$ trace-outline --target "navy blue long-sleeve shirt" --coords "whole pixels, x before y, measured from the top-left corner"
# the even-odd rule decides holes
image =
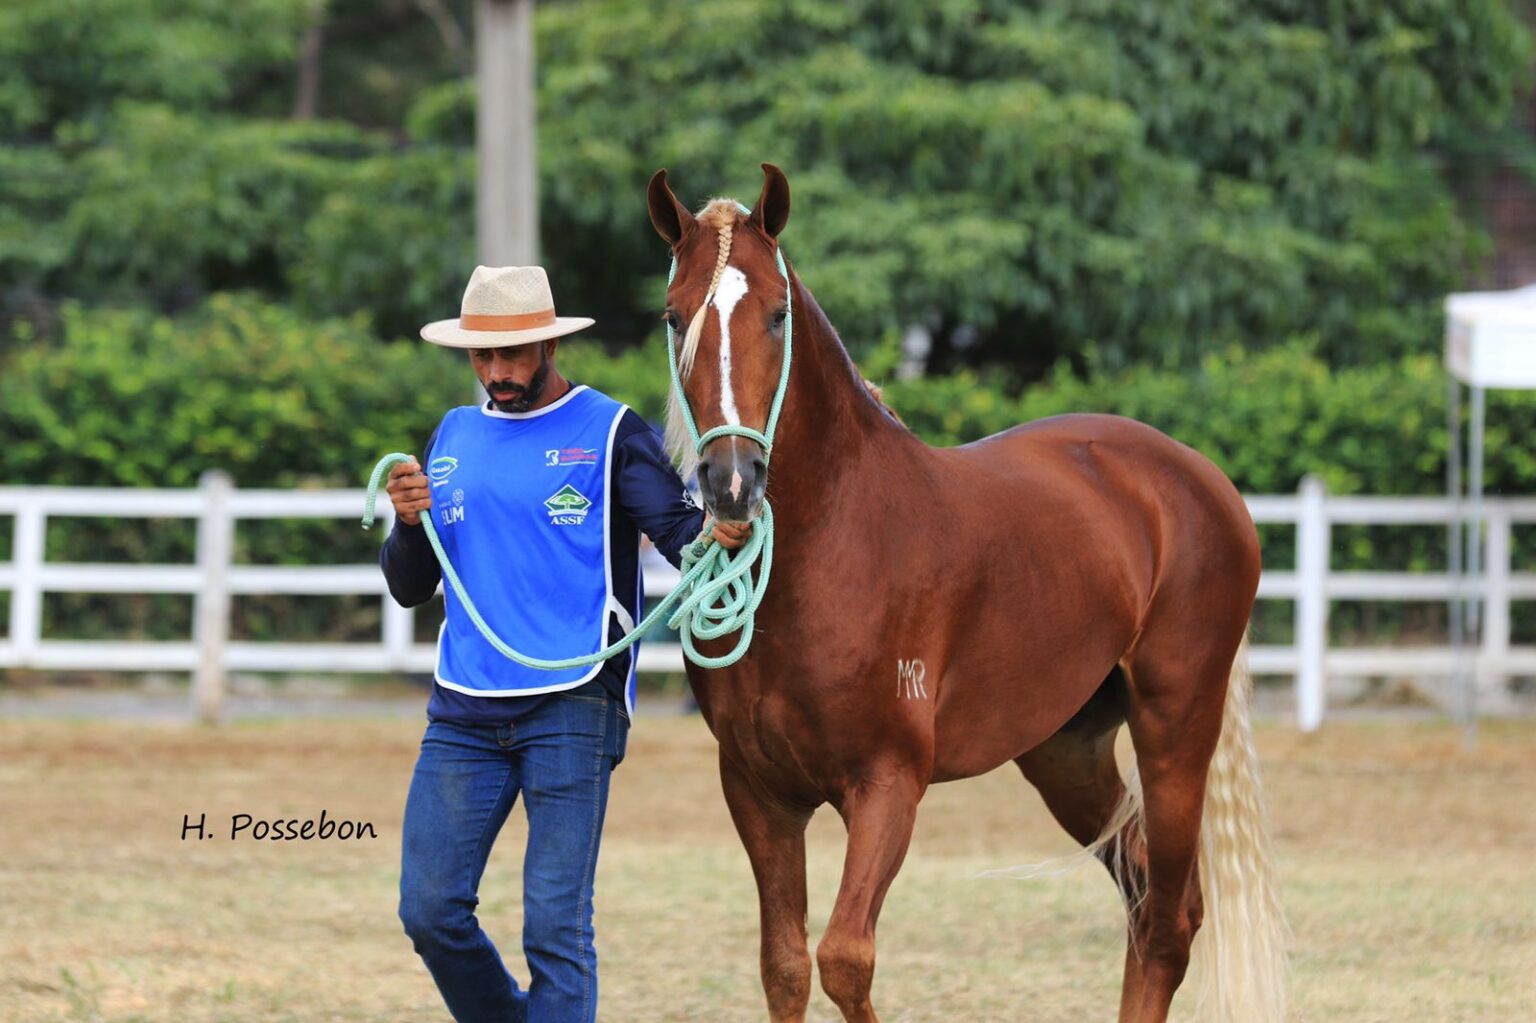
[[[611,468],[610,519],[613,592],[636,622],[642,617],[643,608],[633,606],[640,571],[638,533],[643,532],[670,563],[679,566],[681,550],[697,536],[703,525],[703,511],[693,502],[663,449],[658,433],[630,409],[623,414],[615,434]],[[408,526],[398,520],[381,550],[380,562],[392,597],[402,606],[413,607],[431,600],[441,580],[441,571],[422,525]],[[501,725],[511,723],[534,709],[540,701],[560,697],[560,693],[507,697],[488,697],[462,693],[434,684],[427,710],[429,718],[470,725]],[[610,658],[593,679],[568,693],[606,694],[623,705],[633,647]],[[610,642],[623,635],[622,627],[615,621],[610,624]],[[430,463],[435,430],[419,462]]]

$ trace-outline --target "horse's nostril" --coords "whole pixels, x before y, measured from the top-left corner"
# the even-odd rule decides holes
[[[707,500],[713,500],[715,491],[714,466],[707,460],[700,463],[697,475],[698,482],[702,496]]]

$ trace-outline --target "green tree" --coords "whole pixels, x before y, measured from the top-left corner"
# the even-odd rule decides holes
[[[629,343],[653,333],[665,257],[644,219],[643,182],[665,164],[689,200],[725,191],[750,200],[764,158],[789,170],[798,206],[785,246],[852,345],[860,350],[916,323],[934,332],[933,369],[994,363],[1012,383],[1036,378],[1063,356],[1076,366],[1197,365],[1204,353],[1310,335],[1329,364],[1348,365],[1432,348],[1440,330],[1439,296],[1465,282],[1488,247],[1454,199],[1446,163],[1503,125],[1532,48],[1508,0],[1396,0],[1370,5],[1303,0],[1198,0],[1170,6],[1131,0],[958,0],[938,6],[913,0],[726,0],[700,9],[630,0],[583,0],[538,6],[541,191],[545,249],[562,305],[594,313],[612,339]],[[401,334],[451,308],[471,257],[473,92],[463,77],[472,27],[467,0],[259,0],[234,6],[206,0],[17,0],[0,13],[0,261],[11,313],[45,300],[146,297],[173,309],[230,286],[258,289],[320,315],[367,313],[383,334]],[[300,107],[332,120],[293,124]],[[319,85],[296,86],[310,64]]]
[[[114,303],[133,298],[181,308],[225,287],[256,287],[280,297],[289,293],[291,274],[307,250],[299,243],[326,196],[352,188],[352,165],[392,146],[390,135],[358,129],[384,128],[395,133],[413,96],[428,84],[462,72],[465,39],[447,47],[428,13],[468,5],[438,0],[13,0],[0,7],[0,315],[49,323],[61,298]],[[309,99],[330,121],[306,123],[295,85],[308,58],[315,59],[319,94]],[[349,311],[373,296],[360,292]],[[302,44],[318,31],[312,51]]]
[[[1108,366],[1143,360],[1186,365],[1229,344],[1268,345],[1296,332],[1314,333],[1331,362],[1361,361],[1428,347],[1437,334],[1439,297],[1459,283],[1484,247],[1456,208],[1433,154],[1448,132],[1487,130],[1503,121],[1530,45],[1512,10],[1498,1],[1406,0],[1373,5],[1205,0],[1171,6],[1129,0],[925,3],[883,0],[836,4],[731,0],[700,10],[610,0],[545,7],[540,24],[543,181],[561,231],[549,237],[551,254],[575,271],[608,253],[608,267],[639,249],[639,181],[663,163],[694,199],[713,191],[756,195],[756,162],[765,158],[788,168],[799,208],[785,243],[834,319],[857,346],[914,322],[935,328],[940,365],[991,358],[1029,374],[1092,347]],[[657,257],[648,251],[626,279],[655,278]]]

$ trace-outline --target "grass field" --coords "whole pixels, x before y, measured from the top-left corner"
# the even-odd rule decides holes
[[[253,722],[211,730],[171,724],[0,721],[0,1020],[45,1021],[443,1021],[447,1013],[394,917],[400,815],[421,725],[375,720]],[[1409,1021],[1508,1023],[1536,1020],[1536,724],[1489,725],[1475,755],[1444,724],[1337,722],[1310,739],[1280,725],[1259,729],[1294,944],[1293,1019],[1334,1023]],[[1094,868],[1044,880],[976,879],[977,871],[1041,860],[1071,847],[1013,769],[929,791],[908,860],[882,918],[875,1001],[886,1021],[1110,1020],[1116,1004],[1123,918],[1107,877]],[[712,742],[699,720],[643,718],[632,735],[629,757],[617,774],[598,878],[598,934],[604,1021],[759,1020],[755,891],[717,789]],[[515,812],[482,884],[481,920],[525,981],[518,943],[522,823]],[[373,821],[380,838],[362,842],[229,842],[229,816],[311,817],[324,808],[330,816]],[[843,839],[837,816],[823,810],[811,828],[811,930],[818,933],[834,897]],[[182,815],[206,813],[218,840],[181,841]],[[811,1019],[836,1018],[818,990]]]

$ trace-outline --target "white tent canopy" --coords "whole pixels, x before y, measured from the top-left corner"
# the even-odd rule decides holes
[[[1512,291],[1451,294],[1446,300],[1447,326],[1445,359],[1447,368],[1454,377],[1475,388],[1536,388],[1536,284]]]
[[[1448,372],[1448,436],[1447,490],[1458,503],[1463,496],[1462,479],[1467,478],[1468,509],[1449,529],[1450,572],[1480,586],[1482,573],[1482,504],[1486,391],[1491,388],[1536,389],[1536,284],[1510,291],[1461,293],[1448,295],[1445,362]],[[1467,634],[1476,635],[1481,614],[1476,590],[1464,590],[1468,595],[1453,601],[1450,624],[1452,646],[1460,650]],[[1469,730],[1475,728],[1477,673],[1459,672],[1456,681],[1463,695],[1462,717]],[[1470,388],[1471,398],[1465,465],[1460,437],[1462,384]]]

